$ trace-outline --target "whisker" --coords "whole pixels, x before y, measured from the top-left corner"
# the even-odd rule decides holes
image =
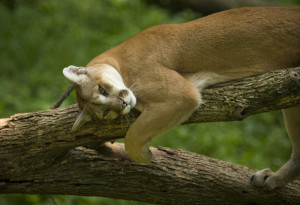
[[[88,105],[92,103],[92,100],[96,99],[96,97],[92,98],[86,103]]]
[[[142,86],[138,86],[140,87],[136,87],[130,90],[134,93],[141,90]]]
[[[144,85],[140,84],[133,84],[135,85],[131,86],[131,90],[137,90],[141,88],[142,87],[144,87]]]
[[[139,79],[138,79],[128,88],[131,90],[132,90],[134,85],[141,80]]]

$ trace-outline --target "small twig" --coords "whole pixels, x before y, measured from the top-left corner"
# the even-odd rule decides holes
[[[69,95],[73,90],[75,86],[73,83],[70,87],[69,85],[69,88],[63,93],[61,95],[56,101],[50,108],[51,109],[57,108],[60,107],[60,106],[62,103]]]
[[[49,195],[54,205],[59,205],[54,196],[53,195]]]

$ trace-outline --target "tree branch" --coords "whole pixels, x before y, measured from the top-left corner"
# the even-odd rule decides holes
[[[295,203],[300,201],[300,182],[294,182],[283,188],[271,193],[265,192],[251,187],[249,179],[254,170],[245,167],[224,162],[184,151],[164,148],[152,149],[154,153],[154,161],[147,165],[142,165],[129,161],[122,145],[116,144],[99,147],[101,143],[124,137],[127,129],[139,114],[138,112],[133,112],[130,120],[120,119],[112,121],[105,121],[95,120],[85,125],[84,129],[74,133],[70,131],[78,111],[77,104],[63,108],[27,113],[17,114],[5,119],[0,119],[0,193],[25,193],[85,195],[102,196],[143,201],[153,203],[167,204],[177,203],[212,203],[221,204],[235,202],[266,204]],[[240,80],[220,84],[205,90],[202,95],[204,103],[202,107],[191,116],[187,123],[240,120],[250,115],[300,105],[300,67],[291,69],[280,70]],[[85,146],[97,148],[97,151],[78,146]]]
[[[60,107],[60,106],[64,100],[68,97],[73,90],[74,90],[75,86],[74,84],[73,84],[69,86],[67,90],[60,95],[60,96],[53,104],[50,108],[51,109],[52,109]]]

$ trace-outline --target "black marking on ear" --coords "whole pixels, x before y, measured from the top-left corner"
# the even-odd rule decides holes
[[[74,67],[70,68],[70,70],[71,71],[77,75],[85,74],[86,76],[87,72],[87,69],[84,67]]]

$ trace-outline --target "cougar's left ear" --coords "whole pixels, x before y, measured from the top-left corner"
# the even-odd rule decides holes
[[[87,77],[88,70],[84,67],[77,67],[72,65],[63,69],[63,73],[65,77],[74,83],[79,85],[83,84],[88,81],[88,75]]]
[[[86,122],[91,121],[92,118],[91,117],[84,108],[78,115],[72,128],[72,131],[76,131],[83,126]]]

